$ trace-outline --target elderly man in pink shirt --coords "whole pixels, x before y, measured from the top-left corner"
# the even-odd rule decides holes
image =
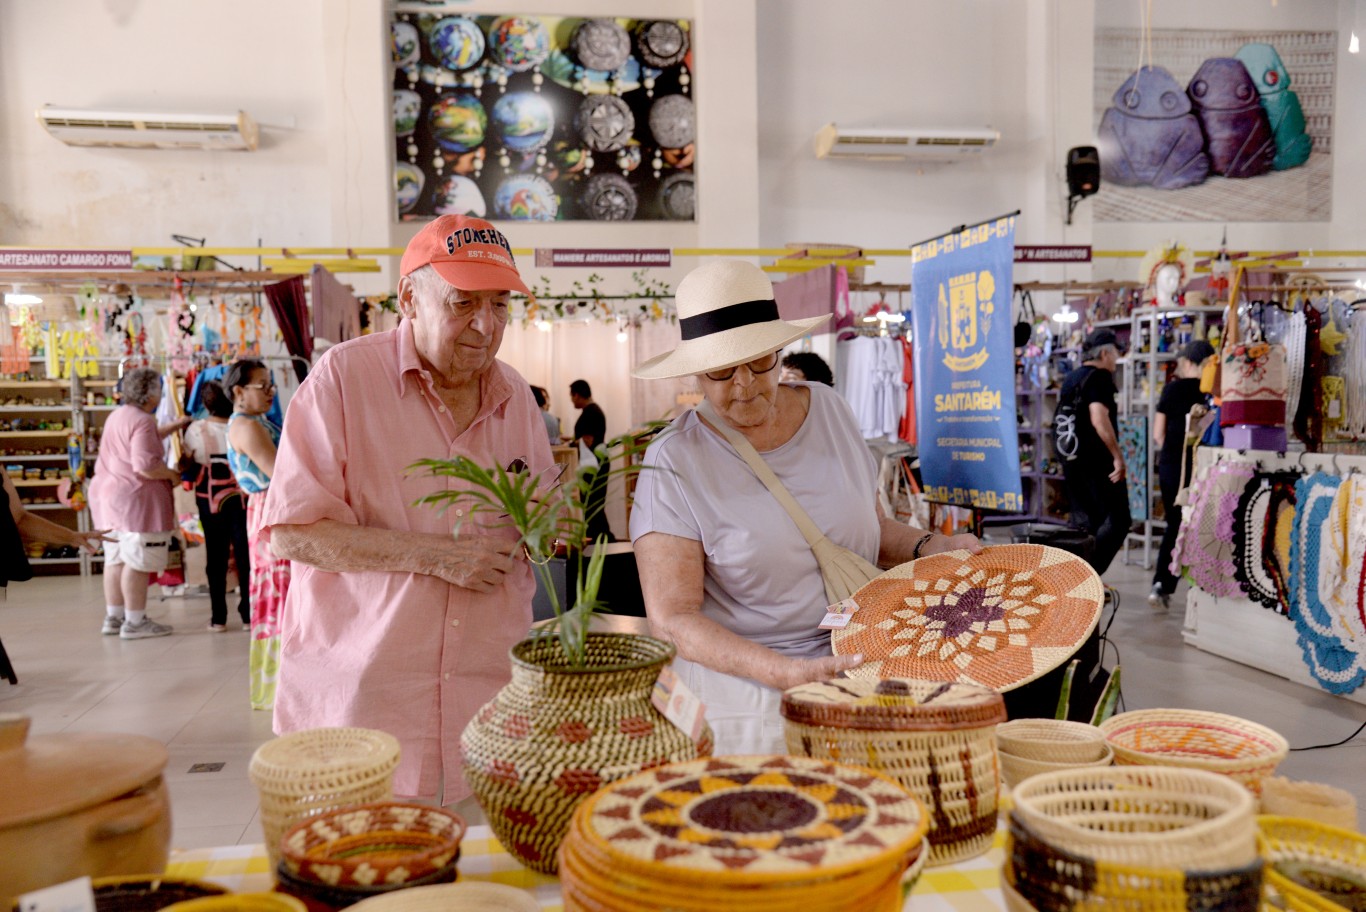
[[[458,482],[405,471],[418,459],[466,456],[482,466],[519,464],[549,479],[552,459],[542,420],[528,384],[516,371],[495,359],[508,318],[510,290],[527,293],[505,237],[487,221],[443,215],[412,238],[401,261],[398,298],[402,319],[397,329],[336,345],[321,358],[290,403],[271,484],[258,525],[276,554],[294,561],[294,575],[281,618],[281,663],[274,709],[277,733],[323,726],[358,726],[385,730],[400,739],[402,753],[394,784],[396,794],[454,803],[470,795],[461,773],[459,735],[474,713],[510,679],[509,649],[529,630],[534,582],[528,564],[514,549],[517,533],[486,513],[472,515],[459,504],[443,512],[414,502]]]

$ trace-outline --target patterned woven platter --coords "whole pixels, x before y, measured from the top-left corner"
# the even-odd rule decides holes
[[[711,884],[789,883],[807,877],[825,879],[892,859],[906,859],[925,834],[928,824],[922,804],[890,779],[862,768],[805,758],[773,756],[737,756],[699,760],[660,767],[602,789],[581,808],[578,822],[588,848],[604,854],[620,867],[669,872],[670,880],[694,872]]]
[[[900,677],[979,684],[1003,693],[1042,676],[1068,659],[1093,631],[1101,614],[1104,592],[1099,576],[1082,559],[1056,548],[1025,544],[990,547],[975,555],[959,550],[919,559],[893,568],[860,588],[852,597],[859,607],[846,628],[833,632],[832,641],[836,655],[863,654],[865,663],[847,673],[853,677],[892,678]]]

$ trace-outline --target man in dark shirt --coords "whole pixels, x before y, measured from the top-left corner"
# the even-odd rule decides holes
[[[1119,355],[1116,336],[1111,330],[1102,329],[1091,332],[1083,343],[1083,365],[1066,376],[1059,394],[1059,403],[1075,402],[1078,458],[1064,464],[1064,487],[1070,502],[1072,525],[1091,534],[1096,539],[1091,564],[1098,574],[1103,574],[1122,547],[1131,525],[1125,467],[1116,432],[1117,423],[1116,390],[1113,375]]]
[[[606,438],[606,420],[603,411],[592,399],[591,387],[586,380],[577,379],[570,384],[570,396],[573,406],[581,411],[575,424],[573,436],[590,450],[604,443]],[[605,516],[606,480],[608,466],[604,461],[592,479],[591,485],[584,507],[588,520],[587,535],[595,542],[599,536],[605,534],[609,542],[616,541]]]
[[[1181,475],[1182,459],[1187,415],[1193,406],[1208,401],[1200,387],[1200,379],[1204,363],[1215,354],[1213,347],[1205,340],[1196,340],[1183,347],[1178,356],[1175,377],[1163,389],[1153,421],[1152,441],[1159,454],[1157,466],[1164,509],[1165,531],[1159,551],[1149,601],[1155,608],[1166,609],[1178,582],[1169,566],[1182,519],[1182,508],[1174,503],[1184,481]]]

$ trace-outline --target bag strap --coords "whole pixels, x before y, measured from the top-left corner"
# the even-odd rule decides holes
[[[740,455],[788,513],[809,545],[814,548],[826,537],[792,496],[750,442],[721,418],[710,405],[709,401],[703,398],[696,407],[696,411],[729,442],[735,451]]]

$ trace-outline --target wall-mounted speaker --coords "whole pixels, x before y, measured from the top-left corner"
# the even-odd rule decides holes
[[[1066,173],[1069,195],[1073,197],[1085,197],[1096,193],[1100,186],[1100,165],[1097,147],[1083,146],[1070,149],[1067,154]]]

